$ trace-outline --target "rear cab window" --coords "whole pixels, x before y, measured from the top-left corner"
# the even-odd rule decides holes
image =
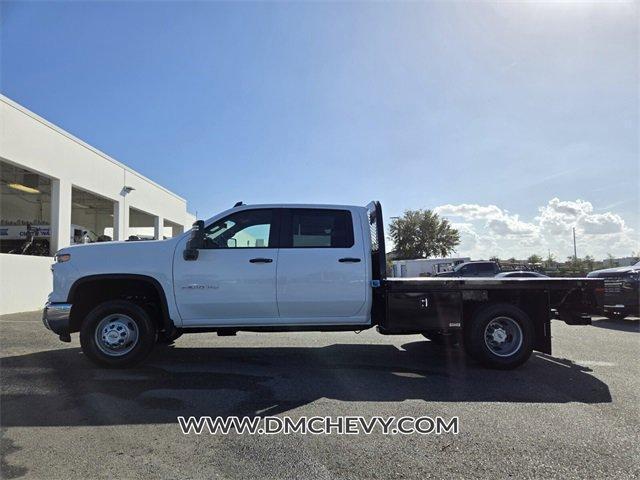
[[[354,244],[354,236],[352,216],[350,210],[328,209],[286,209],[283,213],[281,243],[283,248],[351,248]]]

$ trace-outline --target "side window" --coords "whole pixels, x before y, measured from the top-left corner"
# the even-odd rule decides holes
[[[348,248],[354,245],[353,228],[351,213],[345,210],[299,209],[291,209],[290,214],[290,231],[285,236],[283,246],[297,248]]]
[[[477,267],[478,273],[483,274],[491,274],[495,273],[495,266],[492,264],[487,264],[479,264]]]
[[[225,218],[214,223],[205,229],[205,234],[204,247],[210,249],[247,248],[261,248],[270,247],[270,240],[271,228],[273,220],[273,211],[268,209],[260,209],[258,210],[247,210],[235,213]]]

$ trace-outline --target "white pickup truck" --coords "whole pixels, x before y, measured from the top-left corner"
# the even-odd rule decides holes
[[[438,343],[461,343],[472,357],[491,368],[514,368],[527,360],[533,349],[551,354],[550,311],[556,309],[561,319],[570,324],[590,324],[589,315],[602,307],[603,280],[595,279],[507,278],[387,278],[381,205],[374,201],[366,207],[329,205],[244,205],[240,203],[206,221],[197,221],[191,231],[167,240],[136,242],[109,242],[61,248],[53,266],[54,288],[43,311],[43,323],[64,341],[70,341],[70,334],[79,331],[82,350],[91,361],[107,367],[125,367],[143,360],[157,343],[170,343],[183,333],[216,332],[220,335],[234,335],[239,331],[358,331],[376,326],[380,334],[421,334]]]

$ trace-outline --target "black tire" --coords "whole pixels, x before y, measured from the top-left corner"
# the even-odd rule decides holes
[[[453,347],[457,346],[460,342],[460,338],[458,334],[454,332],[452,333],[427,332],[422,335],[436,345],[443,347]]]
[[[99,366],[114,368],[125,368],[136,364],[144,360],[154,347],[157,335],[157,327],[143,308],[131,302],[122,300],[114,300],[101,303],[92,310],[83,321],[80,332],[80,341],[82,349],[87,358]],[[116,331],[119,327],[129,333],[136,331],[136,335],[127,335],[127,340],[132,339],[125,346],[125,350],[117,351],[118,346],[113,348],[114,354],[105,353],[107,340],[98,343],[96,332],[97,328],[112,328],[115,339],[117,341],[117,335],[122,333]],[[128,349],[125,353],[121,353]]]
[[[488,367],[498,369],[513,369],[526,362],[532,353],[535,340],[535,331],[532,321],[526,313],[517,307],[509,304],[493,304],[480,309],[473,315],[470,325],[465,325],[464,343],[465,351],[478,362]],[[495,342],[487,338],[491,329],[500,337],[504,338],[504,343]],[[502,328],[502,333],[494,331]],[[503,352],[497,352],[504,347]],[[521,341],[517,341],[518,335]],[[506,334],[506,338],[501,336]],[[495,328],[497,324],[499,328]]]
[[[160,345],[165,345],[165,346],[173,344],[175,341],[183,335],[182,331],[175,329],[168,334],[161,332],[158,333],[157,344]]]

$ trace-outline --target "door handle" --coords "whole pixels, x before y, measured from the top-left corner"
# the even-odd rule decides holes
[[[272,263],[273,261],[273,259],[267,258],[253,258],[248,261],[251,263]]]
[[[361,261],[361,259],[360,258],[346,257],[344,258],[340,258],[338,261],[341,263],[357,263]]]

